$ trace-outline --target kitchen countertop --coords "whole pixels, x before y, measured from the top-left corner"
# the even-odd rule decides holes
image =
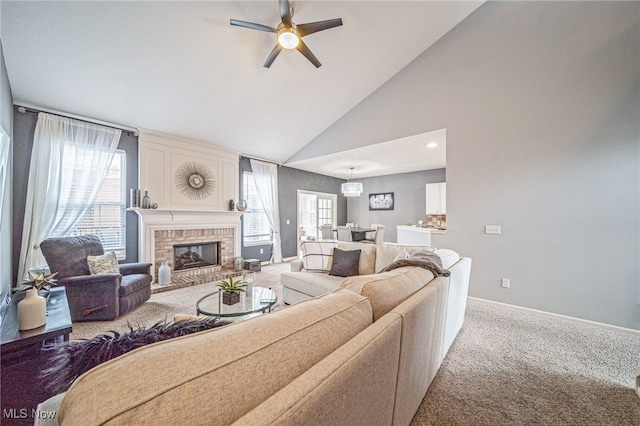
[[[420,232],[428,232],[434,234],[446,234],[447,230],[446,229],[442,229],[430,227],[423,227],[413,226],[401,225],[396,228]]]

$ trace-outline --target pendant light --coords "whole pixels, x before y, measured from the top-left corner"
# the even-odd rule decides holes
[[[341,185],[341,191],[345,197],[356,197],[360,196],[363,191],[363,185],[359,182],[354,182],[348,181]],[[351,167],[351,176],[350,180],[354,179],[353,178],[353,167]]]

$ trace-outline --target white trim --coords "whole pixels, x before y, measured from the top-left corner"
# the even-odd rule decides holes
[[[139,262],[149,262],[155,264],[155,230],[196,229],[234,228],[234,257],[240,256],[241,250],[240,239],[240,217],[243,212],[198,212],[158,210],[152,209],[128,209],[128,211],[134,211],[138,214],[139,220]]]
[[[299,258],[298,256],[290,256],[292,257],[283,258],[282,262],[280,263],[290,262],[296,260],[300,259]]]
[[[545,316],[553,317],[593,326],[618,332],[640,336],[640,330],[632,329],[613,325],[584,319],[558,314],[550,312],[533,309],[505,303],[470,296],[467,298],[477,301],[500,306],[512,308]]]

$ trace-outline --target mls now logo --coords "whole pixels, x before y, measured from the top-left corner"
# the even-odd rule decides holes
[[[9,409],[3,409],[2,417],[6,419],[25,419],[29,418],[29,410],[26,408],[17,409],[19,408],[13,408]],[[42,411],[38,412],[36,409],[32,409],[30,414],[33,419],[37,418],[42,419],[53,419],[57,416],[55,411]]]

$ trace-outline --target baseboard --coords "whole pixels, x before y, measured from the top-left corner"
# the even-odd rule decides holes
[[[583,319],[559,314],[519,306],[475,297],[469,296],[468,299],[470,299],[481,302],[491,304],[507,307],[551,317],[559,318],[570,321],[589,325],[623,333],[640,336],[640,330],[638,330],[602,323]]]
[[[283,258],[282,262],[289,262],[295,260],[299,259],[298,258],[298,256],[290,256],[292,257]]]

